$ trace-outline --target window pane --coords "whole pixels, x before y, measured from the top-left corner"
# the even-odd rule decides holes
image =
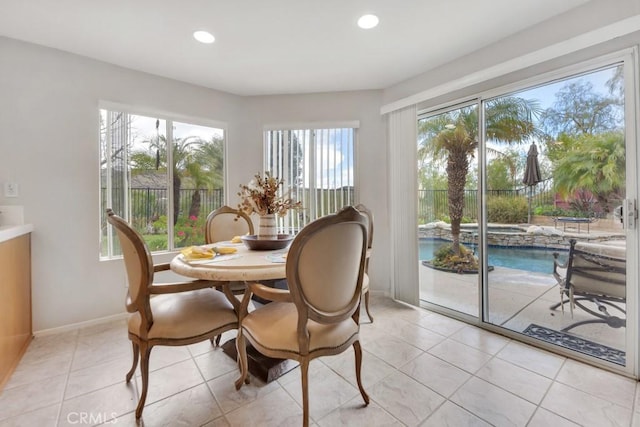
[[[477,316],[478,311],[477,256],[477,228],[469,229],[466,225],[478,225],[478,208],[477,190],[478,174],[477,167],[479,131],[478,126],[478,104],[468,105],[418,119],[418,142],[417,147],[418,173],[419,266],[420,298],[430,303],[473,316]],[[461,275],[462,272],[471,274]]]
[[[204,244],[204,222],[209,212],[224,204],[224,150],[224,131],[219,129],[121,112],[100,110],[101,176],[101,257],[117,256],[121,254],[113,231],[107,226],[105,211],[108,207],[129,222],[143,237],[151,251],[164,251],[193,244]]]
[[[151,251],[168,250],[166,218],[167,214],[168,202],[166,186],[167,179],[166,158],[167,147],[166,132],[166,121],[139,115],[132,115],[132,137],[130,153],[131,188],[130,192],[131,216],[129,220],[130,224],[143,235]]]
[[[167,179],[166,160],[166,121],[138,115],[101,110],[102,134],[101,184],[102,214],[109,206],[118,215],[127,220],[145,239],[151,251],[168,249],[166,234],[166,214],[167,204],[166,185]],[[114,235],[109,235],[107,239],[103,239],[101,256],[121,255]]]
[[[279,219],[279,232],[295,233],[308,223],[322,216],[339,211],[342,207],[354,204],[354,151],[355,129],[346,128],[336,129],[310,129],[271,131],[266,131],[265,169],[273,175],[285,179],[285,189],[294,200],[303,202],[303,211],[290,211],[285,218]]]
[[[623,66],[617,65],[570,77],[486,101],[487,112],[516,99],[527,100],[533,113],[529,117],[534,130],[523,137],[503,138],[521,133],[525,117],[519,117],[515,109],[503,117],[509,125],[501,128],[487,126],[487,150],[502,154],[486,155],[489,184],[486,195],[488,222],[512,225],[508,238],[489,229],[486,248],[489,262],[497,269],[487,277],[488,310],[485,321],[539,339],[554,335],[553,343],[564,347],[569,339],[584,339],[592,349],[603,345],[611,349],[606,352],[588,351],[584,353],[624,366],[627,345],[624,324],[626,305],[624,255],[616,261],[627,245],[623,224],[612,214],[626,197],[626,158],[624,119]],[[491,183],[492,173],[500,169],[513,171],[512,179]],[[517,293],[527,296],[508,299],[504,296]],[[575,253],[571,246],[571,240],[576,240]],[[493,128],[503,133],[491,133]]]
[[[175,227],[174,232],[175,247],[182,247],[205,243],[204,232],[204,226],[208,213],[224,204],[223,184],[224,170],[224,145],[223,130],[185,123],[173,122],[173,180],[174,210],[173,215]]]

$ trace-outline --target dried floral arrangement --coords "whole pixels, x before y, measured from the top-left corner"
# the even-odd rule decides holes
[[[282,196],[278,196],[279,189],[284,184],[284,180],[273,176],[267,171],[264,177],[257,173],[247,185],[240,185],[240,190],[237,194],[240,196],[241,202],[238,206],[239,210],[249,215],[255,212],[259,215],[276,214],[279,216],[285,215],[290,209],[297,210],[302,208],[301,202],[294,202],[288,195]]]

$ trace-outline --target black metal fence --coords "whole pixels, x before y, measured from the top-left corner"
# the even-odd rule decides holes
[[[418,190],[418,217],[419,223],[426,223],[441,220],[449,217],[448,204],[448,190]],[[524,187],[512,190],[489,190],[486,192],[487,200],[495,197],[514,198],[527,198],[531,197],[531,210],[538,206],[554,205],[554,193],[551,188],[551,182],[545,181],[532,188]],[[464,206],[463,217],[476,222],[478,218],[478,190],[464,190]]]
[[[145,187],[147,188],[131,188],[131,203],[132,221],[136,227],[144,227],[156,221],[161,217],[167,215],[168,193],[169,190],[165,189],[153,188]],[[200,191],[200,216],[205,215],[214,210],[220,207],[224,204],[224,193],[222,189],[180,189],[179,196],[179,215],[184,216],[188,215],[191,205],[193,195],[195,191]]]
[[[130,199],[132,217],[131,222],[138,230],[144,230],[162,217],[167,215],[168,195],[168,189],[161,188],[142,187],[144,188],[131,188]],[[297,229],[314,219],[337,211],[347,205],[354,204],[354,190],[351,186],[342,188],[326,190],[317,190],[314,196],[316,203],[314,213],[306,209],[299,212],[290,212],[292,219],[290,227]],[[194,192],[200,191],[200,216],[206,216],[210,212],[224,205],[224,191],[220,189],[180,189],[179,202],[179,217],[186,217],[189,213]],[[309,203],[311,194],[308,189],[295,194],[299,200]],[[102,195],[106,198],[106,189],[103,187]]]
[[[136,226],[143,228],[167,214],[167,206],[168,200],[167,189],[151,188],[131,188],[131,203],[132,219]],[[448,190],[418,190],[418,218],[421,223],[432,222],[448,217]],[[187,216],[191,205],[193,193],[199,190],[201,198],[200,215],[206,215],[224,204],[224,193],[222,189],[180,189],[179,208],[180,216]],[[324,205],[323,214],[337,210],[344,205],[353,203],[353,189],[348,190],[346,196],[341,193],[339,198],[332,194],[318,195],[318,200],[325,200],[320,205]],[[531,194],[531,204],[533,210],[536,206],[554,205],[554,194],[545,182],[535,187]],[[478,220],[478,199],[477,190],[464,190],[465,205],[463,216],[472,220]],[[528,186],[512,190],[487,190],[487,197],[528,198],[530,193]]]

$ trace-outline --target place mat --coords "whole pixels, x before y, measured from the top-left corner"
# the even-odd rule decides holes
[[[197,265],[213,263],[225,261],[238,258],[242,256],[239,254],[227,254],[223,255],[216,255],[215,257],[206,259],[188,259],[183,256],[183,261],[191,265]]]
[[[221,242],[217,242],[212,246],[216,246],[233,247],[243,246],[244,244],[243,242],[239,242],[235,243],[231,241],[219,241]]]
[[[273,253],[266,255],[266,260],[267,258],[270,262],[277,263],[286,263],[287,252],[282,252],[280,253]]]
[[[578,337],[562,331],[558,331],[534,324],[530,324],[522,333],[526,335],[553,344],[604,360],[623,366],[626,366],[625,357],[626,355],[624,351],[619,350]]]

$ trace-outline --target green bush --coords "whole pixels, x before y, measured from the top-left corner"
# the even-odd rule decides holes
[[[538,206],[532,209],[535,215],[550,216],[570,216],[568,211],[564,210],[566,209],[559,208],[553,205],[544,205],[542,206]]]
[[[523,198],[497,197],[492,197],[488,199],[487,207],[488,217],[488,222],[508,224],[515,224],[527,222],[528,216],[528,207],[527,200]]]
[[[153,234],[151,235],[144,235],[144,238],[150,251],[156,251],[167,250],[168,246],[166,233],[163,235]]]
[[[585,218],[590,217],[594,215],[592,211],[585,211],[585,210],[576,208],[572,209],[564,209],[556,207],[552,205],[543,205],[545,206],[540,206],[533,209],[533,213],[536,215],[550,216],[555,217],[576,217]]]
[[[478,221],[465,216],[464,215],[461,219],[461,224],[475,223]],[[449,224],[451,223],[451,219],[450,219],[449,215],[443,215],[437,220],[445,222]]]
[[[432,265],[438,268],[461,272],[478,270],[478,260],[469,249],[462,245],[459,245],[459,255],[455,254],[452,244],[444,244],[437,249],[434,253],[434,259],[430,261]]]

